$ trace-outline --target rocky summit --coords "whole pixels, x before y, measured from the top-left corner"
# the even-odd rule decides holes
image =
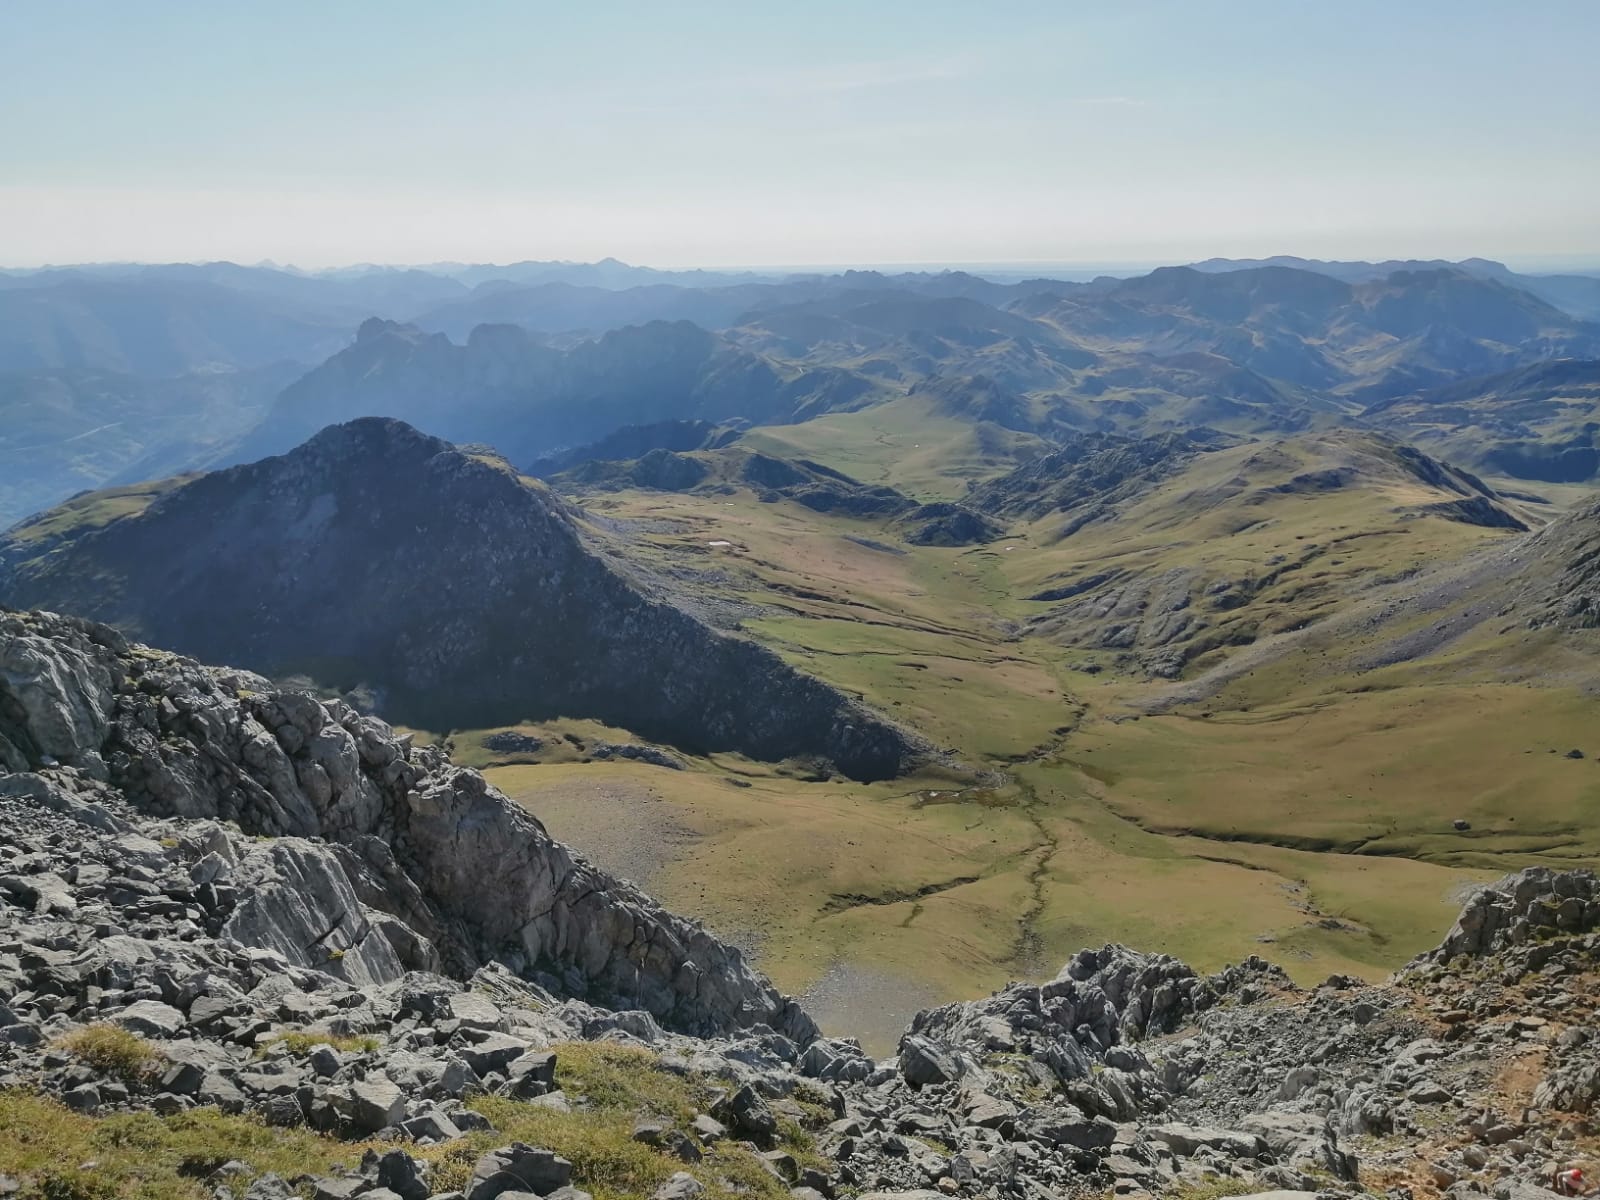
[[[293,1196],[476,1200],[603,1195],[916,1198],[1258,1193],[1517,1199],[1547,1189],[1553,1172],[1599,1151],[1600,1045],[1594,1034],[1600,940],[1600,878],[1533,868],[1473,893],[1443,943],[1379,986],[1339,975],[1306,992],[1259,958],[1205,977],[1174,959],[1113,946],[1079,952],[1053,979],[918,1013],[892,1057],[875,1062],[848,1038],[829,1037],[722,940],[585,863],[480,777],[345,706],[128,642],[110,628],[42,613],[0,613],[0,1114],[29,1109],[89,1139],[96,1158],[67,1161],[0,1121],[0,1194],[42,1199],[123,1195],[106,1179],[144,1179],[142,1194],[280,1200]],[[242,1114],[232,1157],[185,1145]],[[175,1190],[149,1190],[171,1150]]]

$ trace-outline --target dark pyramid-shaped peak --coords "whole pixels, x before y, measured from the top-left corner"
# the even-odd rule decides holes
[[[693,751],[734,750],[770,760],[808,754],[830,759],[846,774],[868,779],[896,775],[924,750],[919,740],[754,643],[715,632],[676,603],[667,584],[647,584],[556,495],[490,454],[469,453],[393,419],[367,418],[328,428],[285,455],[207,475],[170,489],[133,516],[74,529],[65,515],[50,526],[64,531],[46,547],[20,528],[0,544],[0,601],[104,619],[163,647],[276,675],[303,674],[342,690],[364,683],[380,697],[385,716],[426,729],[479,728],[564,715],[593,717]]]

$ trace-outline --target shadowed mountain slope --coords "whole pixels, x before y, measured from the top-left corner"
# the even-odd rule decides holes
[[[627,425],[596,441],[535,460],[528,468],[528,473],[538,478],[544,478],[591,461],[615,461],[636,459],[655,451],[678,453],[702,449],[713,449],[738,439],[740,430],[734,426],[719,426],[710,422],[690,419],[665,421],[642,425]]]
[[[271,673],[302,672],[327,685],[374,687],[384,712],[403,723],[438,729],[487,726],[558,715],[592,716],[697,751],[728,749],[770,759],[806,754],[830,758],[845,774],[868,779],[896,775],[925,749],[917,739],[748,641],[714,632],[651,584],[629,573],[624,557],[551,492],[491,457],[467,454],[396,421],[370,419],[330,428],[287,456],[215,473],[127,503],[109,523],[54,512],[11,530],[0,549],[0,595],[5,602],[109,620],[158,645]]]
[[[1195,454],[1232,445],[1237,441],[1206,429],[1135,440],[1110,434],[1094,434],[1073,438],[1067,445],[1000,477],[973,488],[967,501],[977,509],[997,515],[1033,519],[1059,512],[1072,514],[1063,537],[1093,520],[1113,517],[1117,505],[1178,470]]]
[[[1432,450],[1490,473],[1549,483],[1576,483],[1590,480],[1600,473],[1600,361],[1589,359],[1560,359],[1399,397],[1371,406],[1363,416],[1370,422]]]
[[[589,458],[550,478],[551,485],[563,489],[611,491],[632,488],[668,491],[701,490],[708,493],[725,493],[737,487],[748,488],[764,501],[790,500],[818,512],[860,517],[893,516],[913,508],[915,502],[890,487],[868,485],[816,462],[776,457],[736,445],[695,453],[679,453],[658,447],[634,459]]]

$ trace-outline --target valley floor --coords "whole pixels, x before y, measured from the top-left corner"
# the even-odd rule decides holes
[[[874,786],[814,778],[806,763],[761,764],[729,755],[685,759],[686,770],[592,757],[583,746],[630,740],[628,733],[570,721],[518,729],[547,743],[538,754],[493,754],[480,744],[489,731],[456,732],[454,753],[536,814],[557,836],[748,950],[785,991],[802,996],[827,1029],[864,1035],[881,1052],[917,1009],[990,991],[1011,979],[1049,978],[1076,949],[1112,941],[1171,953],[1207,971],[1260,952],[1309,985],[1337,971],[1376,980],[1439,939],[1469,886],[1527,865],[1588,866],[1600,861],[1600,744],[1592,743],[1594,702],[1579,686],[1537,686],[1490,672],[1444,680],[1405,666],[1356,674],[1310,657],[1271,657],[1200,695],[1116,666],[1116,656],[1024,633],[1029,605],[1013,598],[1063,563],[1064,550],[1029,534],[971,548],[888,547],[869,525],[738,494],[613,493],[584,500],[644,561],[788,659],[927,734],[960,765]],[[1366,538],[1339,561],[1352,578],[1396,568],[1392,543]],[[1449,527],[1412,534],[1469,549],[1475,534]]]

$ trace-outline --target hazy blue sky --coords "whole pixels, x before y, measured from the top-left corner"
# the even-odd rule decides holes
[[[1037,261],[1130,262],[1278,252],[1330,257],[1451,256],[1600,259],[1600,0],[1205,0],[1070,2],[831,0],[653,3],[228,0],[0,0],[0,264],[119,259],[267,258],[296,263],[618,257],[654,265]]]

